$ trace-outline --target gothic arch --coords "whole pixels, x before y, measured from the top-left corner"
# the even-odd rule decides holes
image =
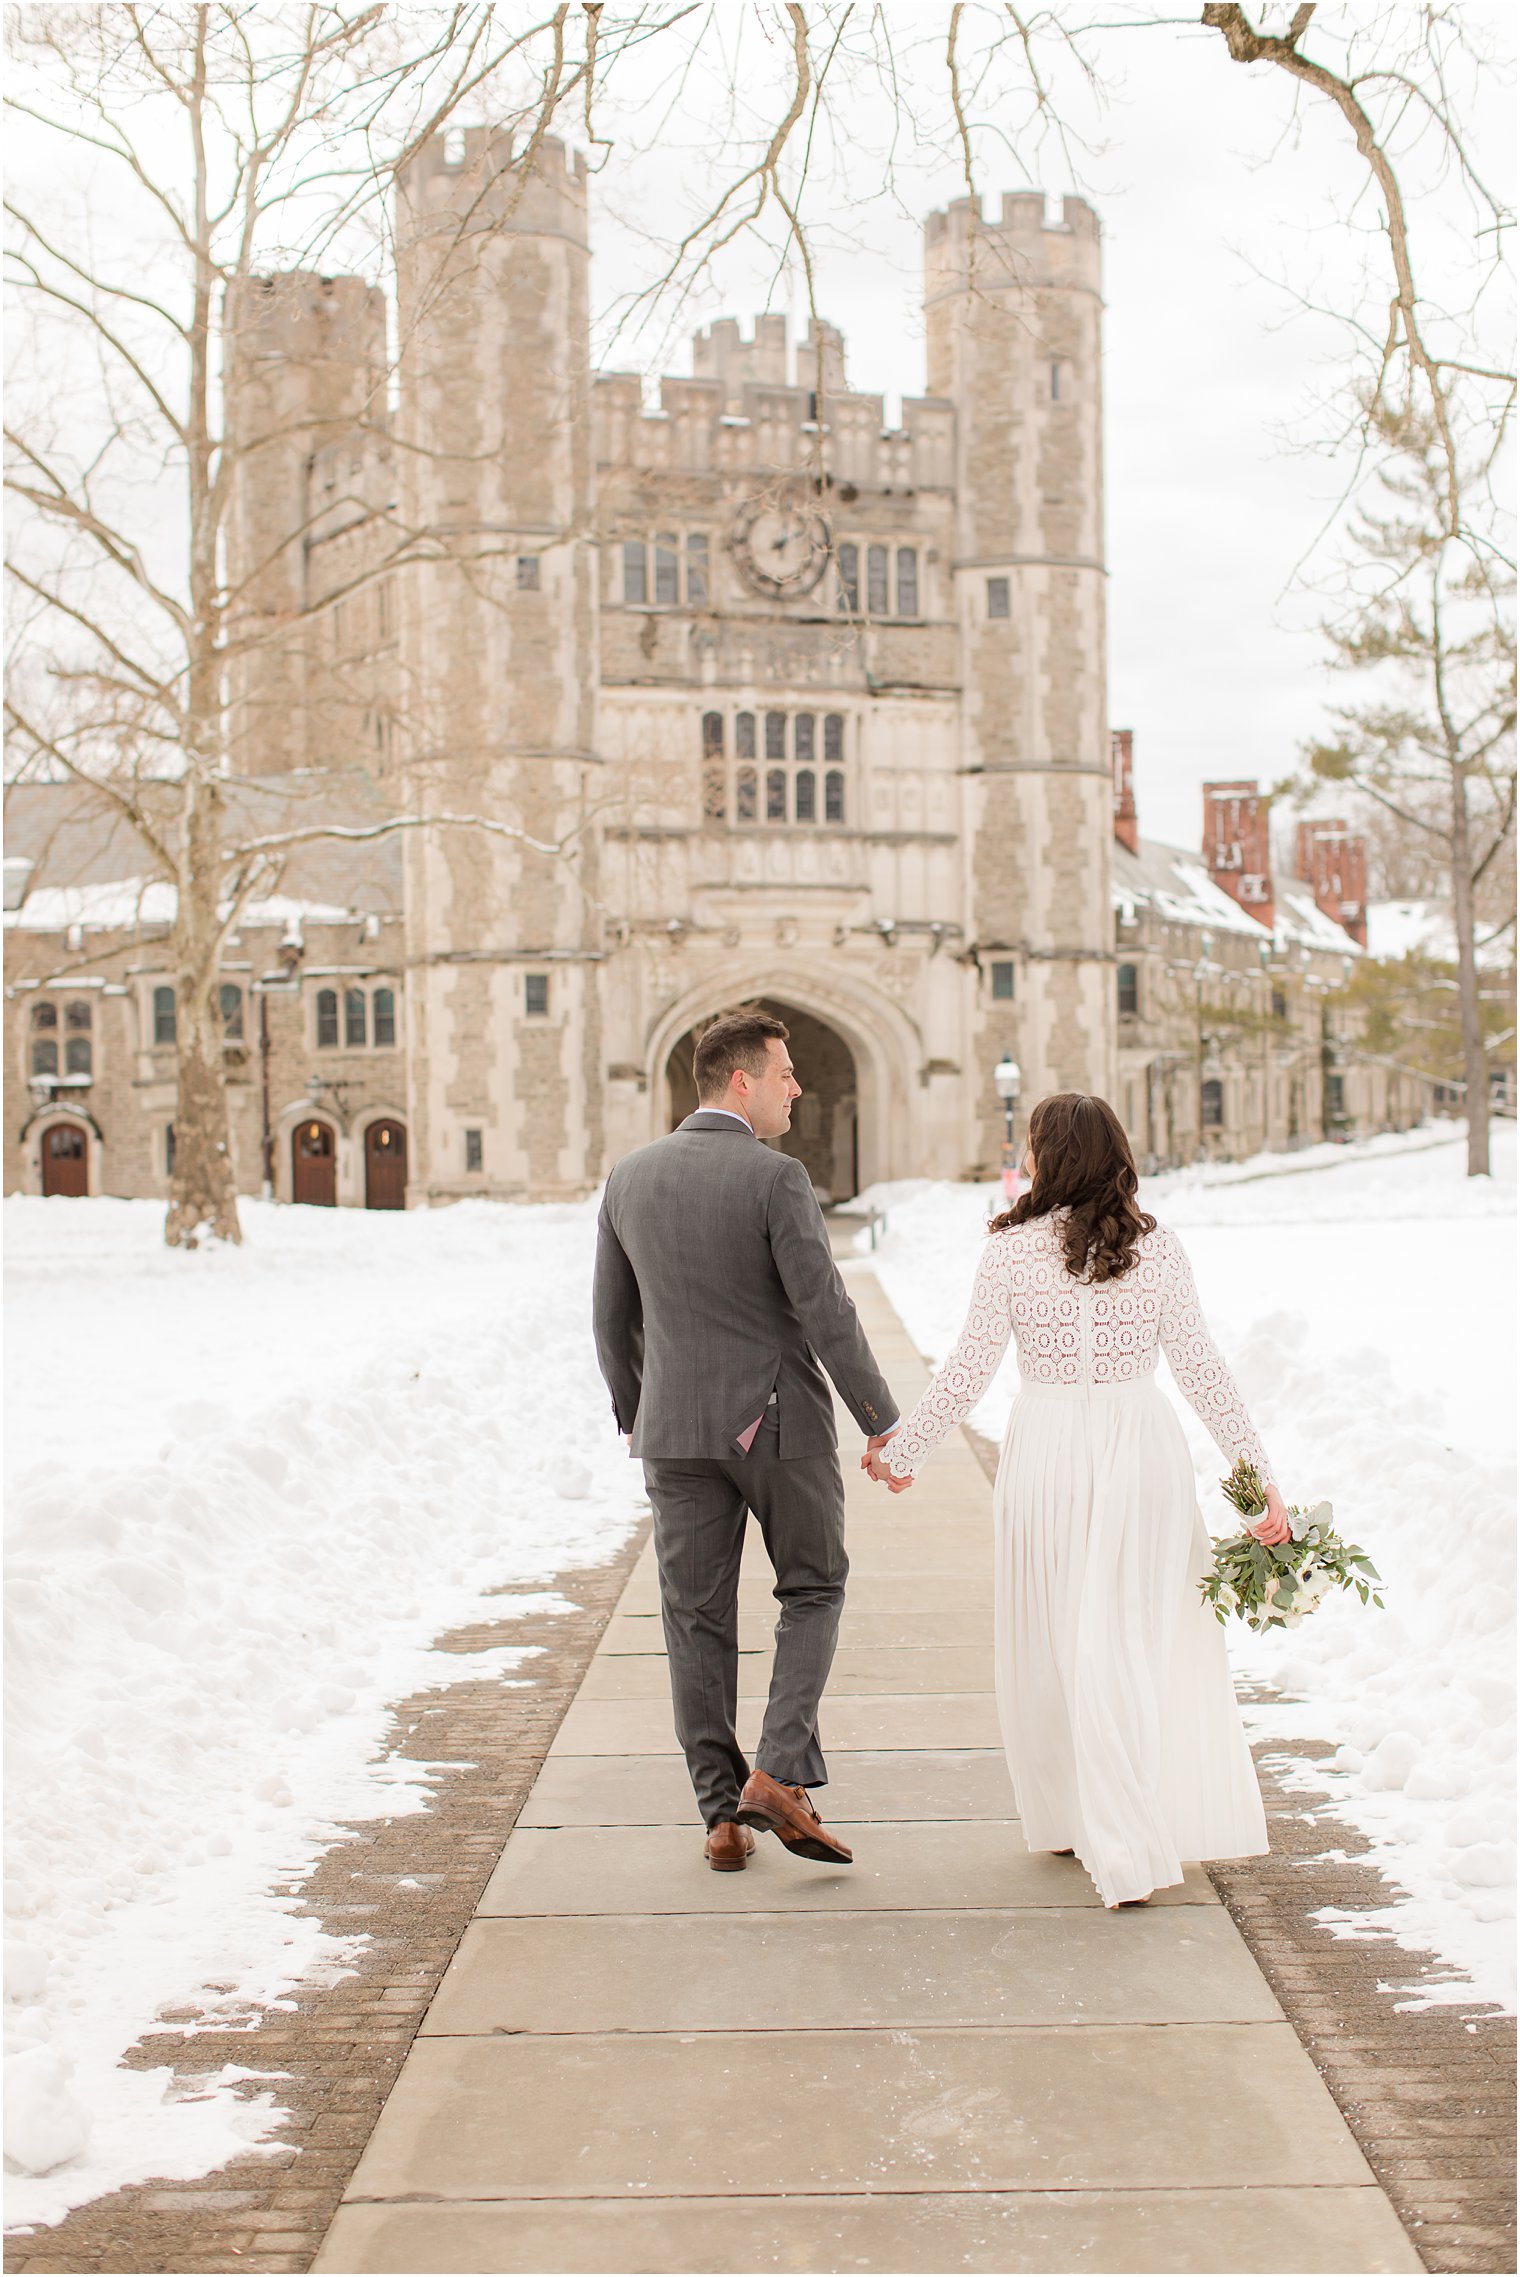
[[[648,1137],[664,1135],[665,1066],[671,1051],[696,1021],[724,1007],[757,999],[796,1006],[837,1031],[854,1054],[859,1084],[861,1186],[909,1174],[917,1156],[921,1091],[917,1075],[925,1054],[917,1026],[894,1001],[855,975],[821,982],[814,966],[776,958],[761,964],[746,960],[718,963],[662,1012],[648,1031],[645,1059]]]
[[[39,1195],[45,1190],[42,1154],[49,1132],[59,1127],[81,1130],[85,1133],[87,1192],[91,1197],[103,1192],[104,1140],[98,1122],[89,1110],[67,1101],[52,1101],[32,1112],[23,1125],[20,1135],[23,1142],[29,1142],[24,1159],[24,1191]]]

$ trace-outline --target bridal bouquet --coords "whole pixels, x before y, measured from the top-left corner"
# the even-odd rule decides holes
[[[1306,1510],[1289,1507],[1290,1540],[1270,1547],[1247,1530],[1215,1543],[1212,1569],[1200,1583],[1200,1592],[1221,1624],[1236,1613],[1257,1633],[1275,1626],[1293,1628],[1334,1589],[1354,1589],[1364,1604],[1383,1605],[1374,1585],[1381,1581],[1374,1565],[1356,1545],[1344,1542],[1334,1529],[1331,1503],[1322,1500]],[[1266,1508],[1266,1494],[1256,1468],[1242,1458],[1221,1485],[1226,1498],[1247,1520],[1259,1516]]]

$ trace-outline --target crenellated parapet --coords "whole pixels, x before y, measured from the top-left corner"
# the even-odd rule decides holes
[[[587,168],[583,157],[554,137],[544,137],[527,163],[514,157],[514,138],[509,130],[475,127],[447,131],[430,138],[398,176],[401,234],[409,239],[457,231],[467,237],[505,232],[539,235],[562,235],[581,248],[587,245]]]
[[[925,304],[947,291],[964,291],[970,283],[988,291],[1059,287],[1101,290],[1101,235],[1097,215],[1084,199],[1068,195],[1061,201],[1061,219],[1053,220],[1044,193],[1021,191],[1004,194],[995,219],[978,199],[959,199],[925,220]]]
[[[844,338],[834,326],[817,323],[795,347],[795,379],[787,377],[791,355],[784,316],[760,316],[746,341],[734,319],[719,320],[694,337],[694,376],[662,378],[658,410],[645,410],[640,377],[625,373],[598,374],[593,395],[597,461],[604,466],[674,474],[826,474],[836,483],[877,491],[944,489],[954,481],[954,406],[938,398],[906,399],[900,429],[885,428],[883,396],[846,389]]]
[[[350,416],[377,384],[384,370],[386,343],[386,295],[360,277],[294,270],[247,278],[231,291],[225,328],[230,374],[234,386],[259,364],[278,364],[284,393],[293,393],[292,368],[308,375],[305,384],[314,416]]]

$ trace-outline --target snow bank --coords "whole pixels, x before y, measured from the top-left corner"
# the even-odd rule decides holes
[[[1439,1953],[1456,1973],[1432,1998],[1514,2000],[1514,1299],[1510,1241],[1494,1221],[1514,1216],[1515,1131],[1497,1126],[1493,1181],[1465,1180],[1462,1134],[1432,1144],[1428,1134],[1147,1180],[1142,1201],[1184,1235],[1208,1313],[1292,1500],[1331,1497],[1341,1529],[1371,1553],[1386,1581],[1386,1612],[1332,1599],[1299,1631],[1256,1639],[1236,1623],[1228,1631],[1235,1667],[1290,1696],[1251,1713],[1258,1736],[1328,1739],[1341,1747],[1333,1770],[1307,1764],[1294,1776],[1325,1793],[1372,1842],[1376,1862],[1407,1897],[1361,1926]],[[922,1350],[937,1363],[959,1333],[984,1219],[1001,1201],[995,1189],[923,1184],[877,1192],[890,1214],[877,1259],[881,1280]],[[1211,1527],[1232,1524],[1216,1483],[1224,1467],[1206,1433],[1179,1400]],[[975,1427],[1000,1438],[1018,1379],[1010,1361],[974,1415]]]
[[[355,1941],[330,1939],[270,1889],[303,1877],[340,1822],[425,1809],[433,1775],[414,1760],[373,1761],[393,1701],[424,1688],[515,1669],[527,1655],[510,1647],[465,1658],[428,1649],[442,1631],[556,1600],[486,1597],[606,1557],[636,1519],[642,1480],[615,1436],[587,1334],[593,1210],[475,1205],[401,1216],[244,1206],[246,1247],[183,1258],[160,1247],[161,1208],[147,1203],[17,1200],[6,1203],[11,1294],[7,1662],[12,1827],[6,1894],[7,2155],[31,2173],[8,2186],[12,2222],[43,2222],[126,2181],[201,2174],[270,2131],[279,2081],[249,2101],[222,2089],[175,2102],[168,2072],[125,2071],[116,2060],[165,2007],[200,2005],[225,2022],[345,1966]]]

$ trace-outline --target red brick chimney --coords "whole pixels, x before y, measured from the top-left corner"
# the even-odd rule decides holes
[[[1365,838],[1351,833],[1343,820],[1315,819],[1298,823],[1296,838],[1295,876],[1312,887],[1317,906],[1365,949],[1367,936],[1366,899],[1367,854]]]
[[[1111,746],[1113,778],[1114,830],[1116,838],[1132,853],[1139,854],[1138,820],[1133,785],[1133,730],[1111,730]]]
[[[1255,780],[1204,784],[1204,852],[1211,880],[1268,929],[1275,923],[1275,901],[1270,860],[1268,800],[1261,797]]]

